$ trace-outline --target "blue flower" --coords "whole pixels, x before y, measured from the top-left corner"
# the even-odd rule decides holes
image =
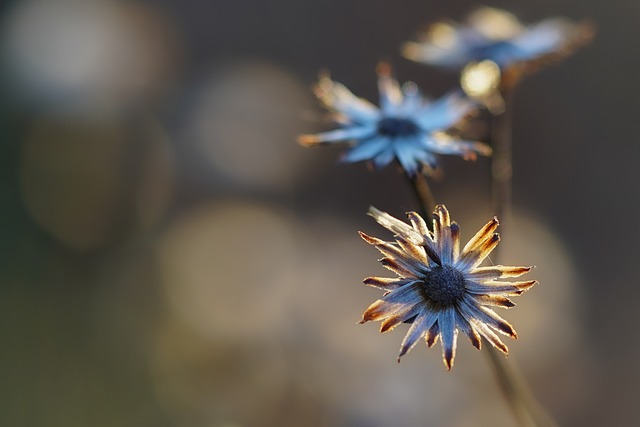
[[[502,69],[518,63],[523,63],[556,54],[563,54],[589,39],[592,33],[591,27],[587,24],[577,24],[562,18],[550,18],[530,26],[524,26],[515,16],[503,10],[486,7],[477,10],[470,15],[466,24],[439,22],[432,25],[422,41],[405,43],[403,53],[407,58],[431,65],[454,69],[460,69],[470,62],[488,60],[495,62]]]
[[[488,156],[492,151],[487,145],[472,141],[460,141],[445,132],[476,108],[475,103],[464,97],[460,91],[453,92],[436,101],[431,102],[422,96],[415,84],[408,83],[401,87],[391,74],[388,64],[381,64],[378,68],[378,80],[380,100],[379,108],[367,101],[357,97],[343,85],[334,81],[324,74],[315,88],[315,93],[328,109],[335,113],[334,119],[340,125],[339,129],[312,135],[303,135],[298,139],[301,144],[309,146],[351,141],[352,146],[341,159],[345,162],[370,161],[377,168],[382,168],[396,159],[408,175],[413,176],[419,171],[431,172],[438,167],[438,154],[459,155],[468,160],[474,160],[478,154]]]

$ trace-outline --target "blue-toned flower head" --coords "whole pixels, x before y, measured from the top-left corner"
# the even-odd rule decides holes
[[[475,103],[467,98],[459,91],[455,91],[433,102],[423,97],[415,84],[408,83],[401,87],[391,74],[388,64],[381,64],[378,68],[378,79],[380,102],[379,108],[364,99],[357,97],[343,85],[334,81],[326,75],[322,75],[315,89],[317,96],[329,110],[335,113],[335,120],[341,127],[332,131],[311,135],[304,135],[299,138],[300,143],[308,146],[341,142],[351,143],[351,147],[341,159],[346,162],[370,161],[376,168],[382,168],[396,159],[408,175],[414,176],[418,171],[430,172],[438,168],[438,155],[444,154],[460,156],[468,160],[474,160],[478,154],[486,156],[491,154],[491,148],[479,142],[458,140],[445,132],[476,108]]]
[[[433,231],[429,230],[425,221],[416,213],[410,211],[408,224],[372,207],[369,213],[378,223],[393,233],[396,241],[389,242],[360,233],[361,237],[368,243],[375,246],[384,256],[380,261],[388,269],[397,275],[393,278],[371,277],[364,279],[365,284],[384,290],[385,294],[366,309],[360,323],[371,321],[381,321],[381,332],[389,331],[404,322],[411,323],[400,348],[398,360],[413,348],[422,337],[430,348],[440,337],[445,365],[449,370],[453,365],[456,351],[458,331],[464,333],[476,348],[481,349],[481,337],[507,355],[508,349],[496,333],[516,338],[516,333],[512,326],[489,307],[511,308],[515,304],[507,297],[519,295],[536,284],[536,280],[522,281],[509,281],[503,279],[518,277],[530,271],[532,267],[494,265],[482,267],[480,265],[500,241],[497,231],[498,219],[490,220],[462,249],[460,243],[460,227],[451,219],[448,211],[444,205],[438,205],[433,215]]]
[[[466,24],[439,22],[433,24],[420,42],[409,42],[404,45],[403,52],[407,58],[435,66],[454,69],[460,69],[469,63],[489,60],[494,62],[503,69],[513,65],[539,60],[545,57],[566,54],[591,38],[593,29],[587,24],[578,24],[562,18],[550,18],[526,27],[513,15],[503,10],[487,7],[482,7],[471,14]]]

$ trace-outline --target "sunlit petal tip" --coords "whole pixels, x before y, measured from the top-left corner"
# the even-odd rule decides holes
[[[516,286],[522,291],[526,291],[530,289],[539,283],[537,280],[530,280],[532,281],[522,282]]]
[[[392,69],[390,64],[388,62],[384,61],[380,61],[377,66],[376,69],[377,75],[380,77],[391,77],[392,73]]]
[[[373,237],[372,237],[361,231],[358,231],[358,233],[363,240],[372,245],[376,245],[382,243],[384,242],[380,239]]]
[[[416,61],[420,59],[422,55],[420,54],[421,50],[420,44],[415,42],[404,42],[401,47],[401,53],[405,58]]]
[[[300,145],[307,147],[311,147],[317,145],[321,142],[321,140],[317,135],[305,134],[307,135],[303,135],[299,136],[297,140]]]
[[[447,352],[443,358],[444,363],[447,370],[450,371],[452,368],[454,363],[454,359],[452,354],[450,353],[452,352]]]

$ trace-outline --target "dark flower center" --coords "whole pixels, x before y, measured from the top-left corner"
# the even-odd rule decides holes
[[[378,123],[378,133],[385,136],[394,137],[400,137],[414,135],[418,133],[419,129],[417,125],[411,120],[403,118],[391,117],[381,119]]]
[[[432,268],[424,277],[422,289],[426,298],[438,306],[449,306],[461,300],[465,293],[465,279],[463,274],[455,268],[449,265],[443,265]]]

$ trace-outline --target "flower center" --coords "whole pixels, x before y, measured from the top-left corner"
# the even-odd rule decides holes
[[[439,306],[449,306],[461,300],[465,293],[465,279],[463,274],[455,268],[449,265],[443,265],[432,268],[429,272],[425,274],[423,287],[424,295],[427,299]]]
[[[378,123],[378,133],[385,136],[394,137],[400,137],[414,135],[418,133],[418,127],[412,120],[394,117],[382,118]]]

